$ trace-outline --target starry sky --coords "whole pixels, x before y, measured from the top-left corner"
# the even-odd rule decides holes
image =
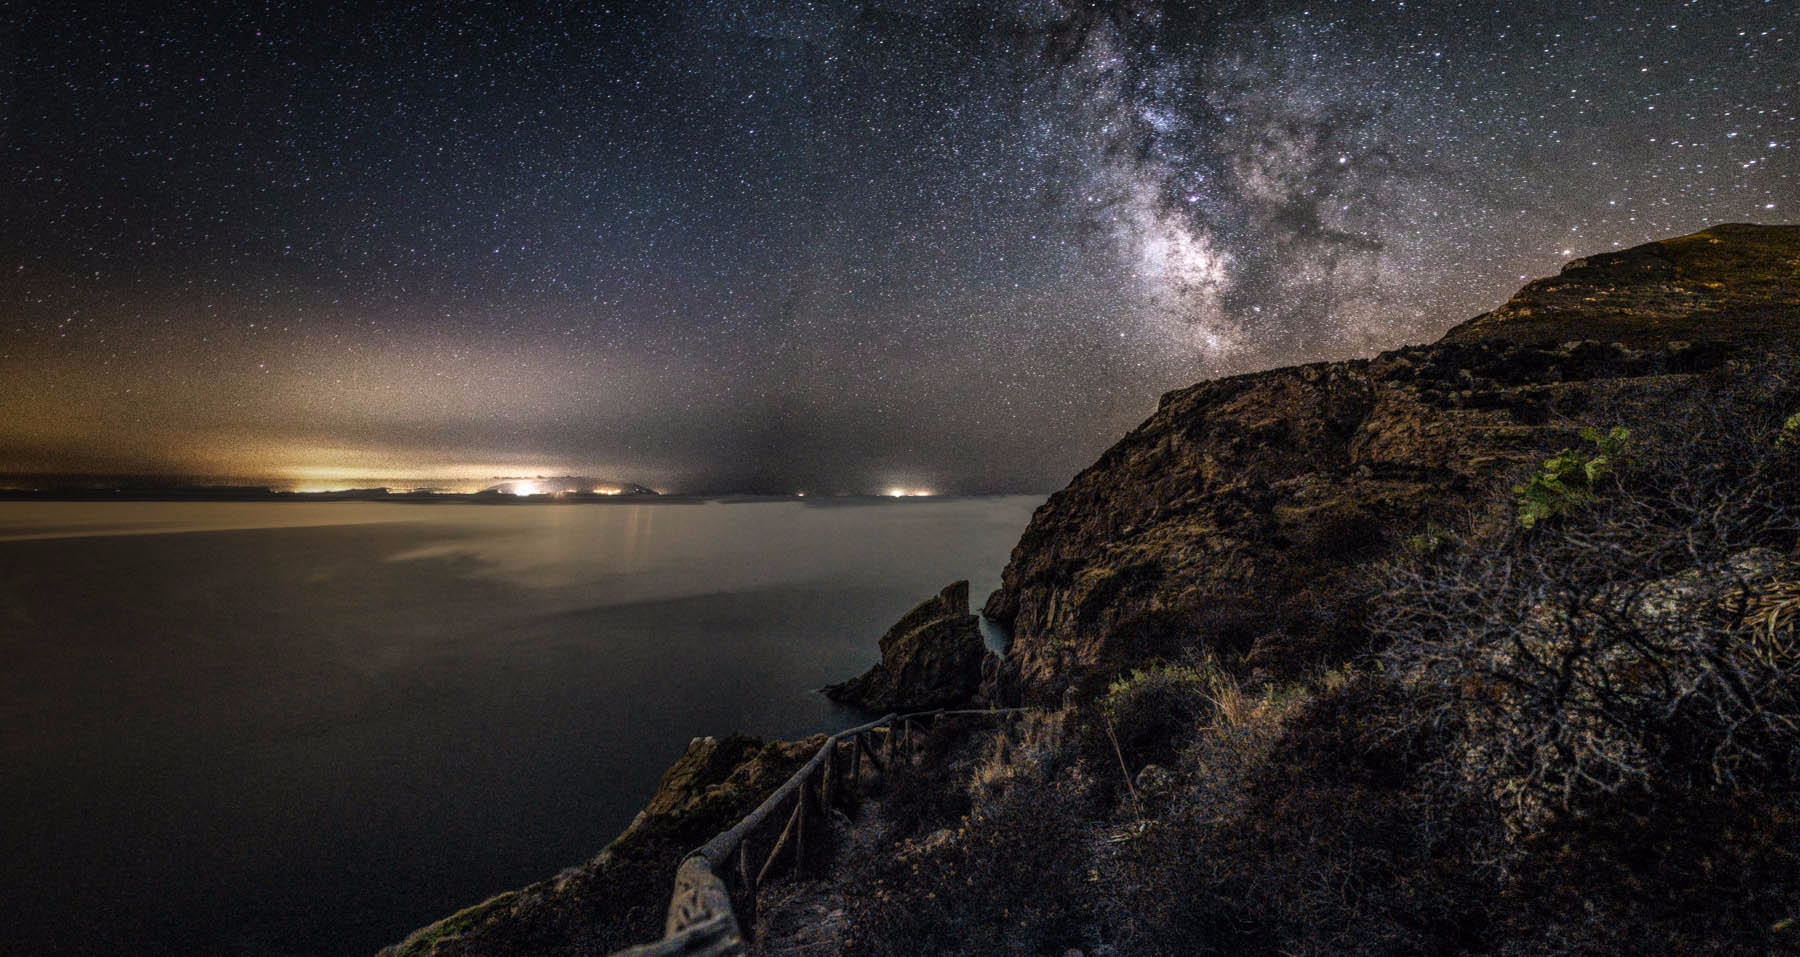
[[[240,3],[15,4],[0,14],[0,473],[151,473],[209,477],[600,475],[676,491],[1050,491],[1153,410],[1158,394],[1204,378],[1427,341],[1572,257],[1734,221],[1793,222],[1800,199],[1800,42],[1791,5],[1757,0],[1532,3],[1374,0],[1175,3],[1164,0],[755,0],[629,4]]]

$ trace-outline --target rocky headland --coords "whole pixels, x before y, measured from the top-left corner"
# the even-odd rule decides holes
[[[1570,262],[1558,276],[1531,282],[1502,307],[1453,328],[1436,344],[1402,348],[1365,360],[1285,368],[1206,382],[1164,396],[1155,413],[1038,509],[984,612],[1012,629],[1013,644],[991,691],[997,700],[1051,703],[1080,675],[1175,651],[1197,640],[1275,675],[1296,675],[1354,652],[1362,644],[1365,589],[1352,584],[1359,570],[1423,530],[1491,497],[1498,480],[1570,443],[1574,424],[1602,411],[1619,418],[1684,403],[1699,376],[1739,356],[1800,345],[1800,227],[1722,225],[1701,233]]]
[[[854,826],[860,854],[765,906],[768,915],[818,914],[810,932],[764,919],[755,946],[768,953],[1440,953],[1795,952],[1800,949],[1800,640],[1800,227],[1733,224],[1574,262],[1430,345],[1201,383],[1164,396],[1153,414],[1036,511],[984,611],[1012,629],[1009,652],[985,663],[962,582],[918,607],[882,639],[883,664],[832,693],[878,709],[977,699],[1032,707],[1028,720],[936,743],[952,760],[897,782]],[[808,753],[809,742],[773,743],[697,739],[633,826],[589,864],[433,924],[383,954],[597,953],[656,938],[678,858],[767,795]]]

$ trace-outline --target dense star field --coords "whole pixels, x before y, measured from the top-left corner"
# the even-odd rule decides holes
[[[1430,2],[770,1],[576,5],[276,3],[13,5],[0,27],[0,472],[170,472],[206,476],[598,474],[683,491],[1043,490],[1058,486],[1173,387],[1211,376],[1428,340],[1569,257],[1732,221],[1790,222],[1800,198],[1800,59],[1791,4],[1751,0],[1546,4]]]

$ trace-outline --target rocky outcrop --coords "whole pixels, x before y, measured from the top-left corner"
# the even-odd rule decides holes
[[[1800,328],[1800,313],[1795,312],[1795,275],[1800,266],[1800,227],[1723,224],[1698,233],[1569,261],[1557,276],[1531,281],[1503,306],[1453,328],[1443,338],[1446,343],[1497,339],[1520,343],[1580,338],[1644,347],[1679,340],[1698,341],[1724,339],[1743,344],[1781,342],[1790,345]]]
[[[418,930],[402,942],[381,950],[379,957],[603,954],[660,937],[675,869],[684,855],[756,807],[821,747],[824,736],[793,742],[764,742],[737,734],[724,738],[698,737],[664,774],[654,795],[629,827],[588,863],[527,887],[499,895]]]
[[[1360,570],[1435,519],[1458,515],[1523,466],[1575,442],[1574,427],[1597,408],[1612,416],[1668,402],[1731,357],[1800,337],[1800,227],[1728,225],[1680,238],[1572,262],[1556,277],[1531,283],[1503,307],[1458,326],[1435,345],[1402,348],[1368,360],[1300,366],[1206,382],[1164,396],[1156,412],[1037,510],[984,611],[1013,630],[1012,647],[983,690],[992,700],[1053,702],[1069,684],[1121,664],[1205,647],[1268,673],[1297,674],[1361,646],[1361,609],[1369,591]]]
[[[946,707],[967,701],[980,686],[984,659],[988,657],[976,617],[969,610],[967,580],[953,583],[903,616],[880,640],[881,661],[863,675],[821,690],[834,701],[873,711],[912,711]]]

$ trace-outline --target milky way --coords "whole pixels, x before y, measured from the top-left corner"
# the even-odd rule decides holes
[[[155,472],[218,476],[591,473],[681,490],[1045,490],[1057,486],[1152,408],[1158,393],[1209,377],[1426,341],[1573,256],[1733,221],[1791,222],[1799,195],[1800,70],[1790,12],[1777,2],[1515,4],[1409,3],[791,2],[562,6],[552,13],[486,4],[17,7],[0,30],[0,472]]]

